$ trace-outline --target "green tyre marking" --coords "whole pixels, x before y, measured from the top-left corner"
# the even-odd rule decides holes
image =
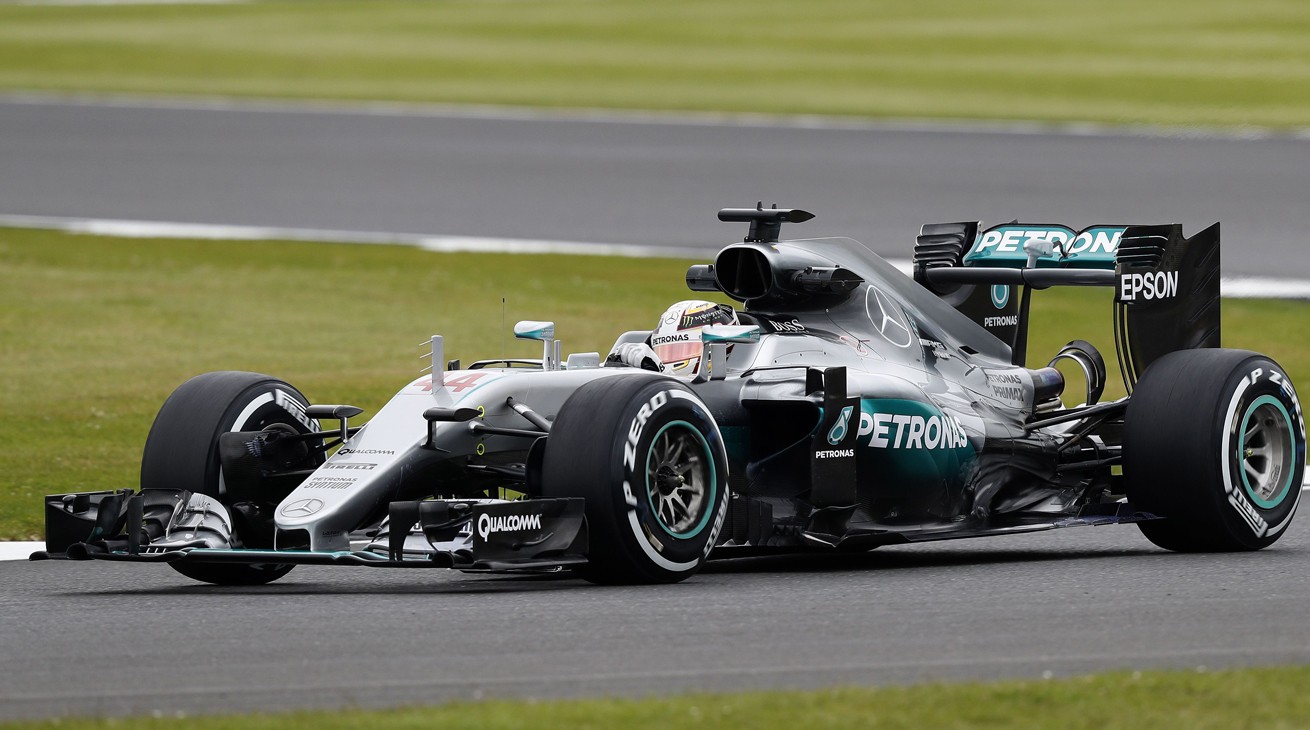
[[[712,508],[717,498],[717,474],[709,443],[696,427],[686,421],[676,420],[668,423],[659,429],[651,440],[645,465],[645,487],[647,502],[655,521],[664,532],[677,539],[690,539],[695,537],[706,528],[714,511]],[[708,476],[709,490],[702,502],[703,515],[696,525],[686,532],[675,532],[664,522],[651,498],[651,487],[650,483],[651,467],[650,463],[654,447],[664,433],[675,426],[681,426],[694,435],[701,448],[702,454],[708,465]]]
[[[1247,407],[1240,423],[1238,446],[1236,454],[1239,474],[1248,497],[1257,505],[1264,509],[1273,509],[1283,502],[1289,493],[1296,470],[1294,463],[1292,468],[1287,470],[1286,481],[1276,495],[1270,500],[1261,499],[1250,484],[1246,471],[1242,467],[1246,445],[1246,431],[1252,416],[1261,405],[1271,405],[1278,410],[1288,431],[1289,443],[1295,445],[1296,437],[1292,429],[1292,418],[1281,402],[1269,395],[1263,395],[1256,399]]]

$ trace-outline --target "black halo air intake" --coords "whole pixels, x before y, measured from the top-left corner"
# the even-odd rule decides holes
[[[712,269],[718,289],[733,298],[753,306],[817,298],[845,296],[864,281],[856,274],[819,255],[782,245],[743,243],[731,246],[720,252]]]
[[[714,267],[715,276],[720,289],[731,297],[740,301],[747,301],[765,296],[774,288],[773,272],[767,254],[753,247],[742,246],[728,248],[722,251],[717,258]]]
[[[837,265],[826,257],[778,243],[778,236],[783,223],[801,223],[814,218],[813,214],[797,209],[764,208],[762,202],[755,208],[721,209],[718,216],[721,221],[750,223],[748,233],[743,242],[729,246],[718,253],[714,265],[693,265],[686,273],[687,286],[694,291],[720,291],[737,300],[751,304],[776,303],[818,297],[842,296],[854,290],[863,281],[858,275]]]

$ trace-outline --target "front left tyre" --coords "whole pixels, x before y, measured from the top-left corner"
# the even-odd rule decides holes
[[[142,456],[141,488],[183,489],[213,497],[231,510],[233,504],[224,481],[218,446],[219,438],[225,432],[276,429],[305,433],[318,430],[315,423],[304,414],[309,400],[290,384],[267,375],[236,371],[205,372],[181,384],[164,403],[150,430]],[[279,579],[294,567],[287,564],[182,563],[169,563],[172,568],[194,580],[221,585],[259,585]],[[236,535],[248,547],[273,548],[273,544],[262,545],[254,534]],[[308,467],[321,462],[322,456],[307,451],[304,458]]]

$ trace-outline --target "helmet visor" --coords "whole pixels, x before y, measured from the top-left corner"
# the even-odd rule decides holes
[[[655,345],[653,348],[657,356],[663,364],[670,365],[678,363],[698,357],[701,352],[701,342],[697,339],[690,341],[676,341]]]

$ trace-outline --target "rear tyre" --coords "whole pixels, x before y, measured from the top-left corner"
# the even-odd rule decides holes
[[[1221,349],[1199,349],[1169,353],[1150,366],[1137,386],[1127,406],[1123,444],[1123,470],[1129,500],[1140,509],[1166,518],[1138,524],[1142,532],[1154,544],[1173,551],[1190,552],[1258,550],[1272,544],[1287,530],[1300,500],[1306,455],[1306,431],[1301,407],[1290,379],[1273,360],[1253,352]]]
[[[262,374],[234,371],[222,371],[198,375],[179,386],[163,405],[152,426],[142,455],[141,488],[184,489],[215,498],[230,508],[222,473],[218,447],[219,435],[230,431],[258,431],[273,427],[290,428],[301,434],[317,430],[304,411],[309,402],[297,389],[278,379]],[[295,566],[283,564],[196,564],[170,564],[175,570],[195,580],[221,585],[255,585],[267,583],[282,577]],[[249,546],[271,548],[272,544]]]
[[[542,492],[549,497],[583,497],[590,539],[589,563],[576,571],[586,579],[601,584],[670,583],[687,579],[701,567],[721,530],[727,511],[727,458],[722,438],[708,409],[686,385],[670,379],[641,376],[612,376],[590,382],[576,391],[564,404],[552,426],[542,466]]]

